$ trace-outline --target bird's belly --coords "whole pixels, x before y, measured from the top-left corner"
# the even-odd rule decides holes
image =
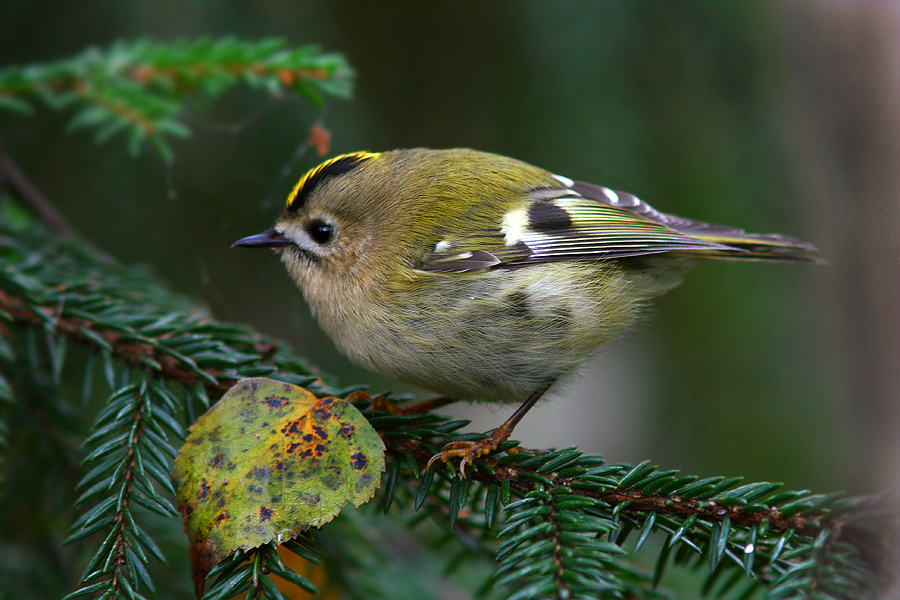
[[[614,266],[599,277],[597,265],[579,269],[569,264],[548,264],[524,269],[474,275],[433,276],[418,282],[419,288],[399,302],[395,296],[388,303],[392,309],[378,307],[331,335],[341,349],[352,359],[373,370],[448,395],[466,399],[500,402],[522,402],[533,392],[572,370],[601,344],[616,335],[630,324],[639,308],[631,284]]]

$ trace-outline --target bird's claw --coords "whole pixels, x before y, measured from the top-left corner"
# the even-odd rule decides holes
[[[461,459],[459,466],[461,476],[465,479],[465,470],[467,465],[474,464],[475,460],[496,450],[500,443],[504,442],[508,434],[505,436],[499,435],[496,430],[492,435],[486,437],[479,440],[471,441],[460,441],[452,442],[444,446],[440,452],[432,457],[427,463],[426,470],[436,461],[448,462],[456,458]]]

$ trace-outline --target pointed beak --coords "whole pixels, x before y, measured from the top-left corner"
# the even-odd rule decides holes
[[[289,245],[291,242],[280,233],[273,228],[261,233],[243,238],[233,243],[232,247],[242,246],[243,247],[266,247],[275,248]]]

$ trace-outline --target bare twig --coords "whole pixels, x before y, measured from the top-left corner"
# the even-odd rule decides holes
[[[77,237],[77,232],[73,228],[28,178],[24,174],[0,145],[0,185],[8,185],[16,195],[22,199],[24,205],[33,212],[35,216],[54,232],[69,237]]]

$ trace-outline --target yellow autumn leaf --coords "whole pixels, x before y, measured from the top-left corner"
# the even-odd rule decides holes
[[[194,580],[200,594],[207,574],[216,563],[236,550],[253,548],[271,541],[282,542],[313,526],[319,526],[333,519],[349,501],[358,506],[370,499],[380,484],[380,475],[384,468],[384,443],[356,407],[337,397],[319,398],[301,387],[265,378],[242,379],[190,428],[188,437],[176,460],[175,477],[178,484],[178,504],[189,536]]]

